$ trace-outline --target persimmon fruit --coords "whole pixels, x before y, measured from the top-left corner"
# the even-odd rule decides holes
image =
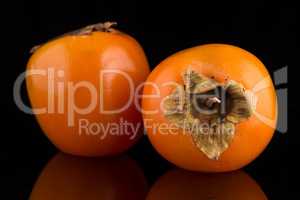
[[[239,169],[254,160],[266,147],[273,135],[277,117],[277,106],[275,90],[268,72],[262,62],[252,54],[238,47],[222,44],[207,44],[180,51],[161,62],[150,74],[145,84],[142,103],[144,122],[150,142],[163,157],[178,166],[190,170],[213,172],[221,172]]]
[[[133,97],[139,92],[136,87],[145,81],[150,71],[144,51],[138,42],[132,37],[112,27],[114,23],[107,22],[93,25],[63,35],[35,48],[27,66],[26,85],[31,105],[40,126],[50,140],[62,151],[70,154],[88,156],[102,156],[116,154],[126,150],[135,143],[142,134],[142,117],[136,102]],[[125,121],[134,128],[121,129]]]

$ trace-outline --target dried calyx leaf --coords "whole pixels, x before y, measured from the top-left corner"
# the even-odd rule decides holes
[[[230,81],[225,84],[220,84],[214,80],[206,77],[191,70],[187,70],[183,75],[183,85],[179,85],[163,102],[165,117],[172,123],[176,124],[177,126],[190,133],[195,144],[208,158],[217,160],[220,156],[229,146],[234,136],[235,129],[235,125],[248,118],[251,116],[252,112],[250,104],[245,94],[245,91],[242,85],[234,81]]]
[[[95,31],[102,32],[118,32],[113,28],[112,27],[117,25],[117,23],[115,22],[105,22],[103,23],[99,23],[87,26],[64,34],[51,39],[47,42],[60,38],[61,38],[65,36],[84,35],[88,35],[92,33],[93,32],[97,32]],[[30,53],[34,53],[37,49],[41,47],[44,44],[39,44],[41,45],[37,45],[32,48],[31,47]]]
[[[89,25],[80,29],[64,34],[65,35],[86,35],[91,34],[91,33],[96,31],[103,32],[113,32],[117,31],[113,28],[112,27],[118,24],[115,22],[105,22],[103,23],[99,23],[91,25]]]

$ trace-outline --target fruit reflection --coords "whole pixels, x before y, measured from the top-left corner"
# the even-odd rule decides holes
[[[243,171],[239,171],[228,173],[208,174],[204,174],[192,172],[181,170],[176,169],[168,172],[159,179],[153,186],[150,191],[148,195],[147,200],[163,200],[167,199],[178,200],[197,200],[201,199],[206,200],[264,200],[268,199],[257,183],[249,176]]]
[[[99,159],[95,158],[82,158],[59,153],[47,165],[41,174],[36,183],[30,196],[30,200],[81,200],[85,199],[90,200],[102,199],[111,200],[124,200],[122,199],[139,200],[144,199],[147,191],[146,180],[141,170],[133,160],[126,156],[113,158],[103,158]]]

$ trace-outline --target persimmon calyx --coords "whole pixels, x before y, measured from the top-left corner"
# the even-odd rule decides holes
[[[179,85],[172,91],[170,95],[166,97],[163,103],[164,113],[165,117],[171,122],[191,134],[193,141],[197,148],[203,152],[209,159],[218,160],[220,156],[229,146],[233,139],[235,131],[235,125],[249,118],[252,114],[252,108],[242,85],[232,80],[224,84],[221,84],[211,78],[206,77],[191,70],[186,70],[183,74],[183,85]]]
[[[107,21],[109,22],[99,23],[98,23],[86,26],[77,30],[72,31],[53,38],[48,41],[49,42],[54,40],[60,38],[67,36],[85,35],[88,35],[95,31],[102,32],[117,32],[117,30],[111,27],[118,25],[117,24],[117,22],[111,22]],[[33,53],[43,45],[44,44],[40,44],[35,46],[30,49],[30,53]]]
[[[116,30],[112,28],[114,26],[118,24],[115,22],[103,22],[105,23],[100,23],[89,25],[80,29],[67,33],[69,35],[86,35],[91,34],[91,33],[96,31],[105,32],[115,32]]]

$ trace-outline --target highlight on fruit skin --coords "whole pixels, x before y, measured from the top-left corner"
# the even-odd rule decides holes
[[[57,153],[49,162],[43,170],[40,175],[34,186],[29,199],[32,200],[81,200],[85,199],[92,200],[107,199],[126,200],[130,199],[135,200],[145,199],[147,192],[147,183],[143,173],[134,160],[127,156],[114,157],[108,158],[90,158],[73,156],[61,153]]]
[[[132,37],[114,28],[115,22],[107,22],[92,25],[62,35],[32,49],[33,53],[28,62],[26,82],[27,90],[31,105],[41,129],[53,144],[60,150],[69,154],[85,156],[103,156],[119,154],[130,148],[142,135],[142,117],[137,105],[140,103],[134,101],[135,95],[142,95],[142,90],[138,91],[137,87],[145,81],[150,71],[147,59],[141,45]],[[135,128],[124,130],[123,123],[131,124]]]
[[[208,44],[187,49],[174,54],[162,61],[151,73],[146,82],[152,84],[147,84],[144,88],[142,104],[144,123],[150,141],[156,150],[165,158],[179,167],[189,170],[211,172],[223,172],[239,169],[251,162],[263,151],[273,136],[277,118],[277,104],[274,86],[267,70],[261,61],[252,54],[238,47],[222,44]]]
[[[150,189],[147,196],[146,200],[172,199],[173,200],[187,200],[185,199],[194,200],[204,199],[225,200],[267,200],[268,198],[257,183],[248,175],[242,171],[238,171],[223,173],[212,174],[187,171],[179,169],[174,169],[169,171],[159,178]]]

